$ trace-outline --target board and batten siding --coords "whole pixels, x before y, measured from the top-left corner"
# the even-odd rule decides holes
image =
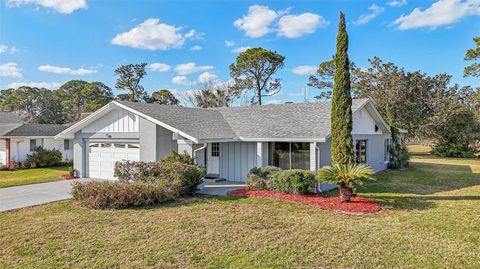
[[[257,166],[257,143],[253,142],[229,142],[225,143],[220,143],[220,177],[232,181],[246,182],[248,173],[252,168]],[[263,165],[266,165],[268,158],[268,144],[263,142]]]
[[[106,133],[129,132],[139,132],[139,116],[123,109],[117,109],[112,111],[106,115],[85,127],[82,131],[84,133]]]

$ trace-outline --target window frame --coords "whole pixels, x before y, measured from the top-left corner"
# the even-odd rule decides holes
[[[220,155],[220,143],[216,142],[212,143],[211,144],[211,154],[210,152],[211,157],[219,157]]]
[[[37,146],[37,140],[35,139],[30,139],[30,152],[32,152],[36,150]]]
[[[366,164],[367,162],[367,156],[368,140],[366,139],[358,139],[360,140],[355,140],[354,150],[355,162],[357,164]],[[358,155],[360,151],[360,154],[364,153],[364,158],[358,156]],[[363,151],[362,148],[362,142],[363,144]],[[364,159],[363,161],[361,160]]]
[[[70,140],[68,139],[64,139],[64,148],[63,146],[64,150],[70,150]]]

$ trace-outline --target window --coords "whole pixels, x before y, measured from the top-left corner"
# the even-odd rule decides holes
[[[65,139],[64,142],[64,150],[69,150],[70,148],[70,143],[68,142],[71,142],[67,139]]]
[[[355,144],[355,161],[357,164],[360,163],[366,163],[366,150],[367,140],[357,140]]]
[[[34,139],[30,139],[30,151],[35,151],[37,146],[36,145],[36,140]]]
[[[269,144],[269,165],[277,166],[283,169],[310,169],[310,144],[306,142],[295,143],[285,142],[275,142]]]
[[[128,148],[139,148],[139,145],[137,144],[128,144]]]
[[[390,160],[390,155],[391,139],[389,138],[384,140],[384,161],[387,162]]]
[[[126,148],[126,144],[119,144],[115,143],[114,146],[116,148]]]
[[[220,149],[219,143],[212,143],[211,146],[211,156],[214,157],[219,157]]]

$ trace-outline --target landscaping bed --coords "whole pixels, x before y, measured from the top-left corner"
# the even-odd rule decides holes
[[[268,190],[237,189],[229,192],[227,195],[241,197],[254,197],[271,198],[284,200],[303,203],[315,206],[324,209],[336,212],[344,213],[367,214],[374,214],[380,212],[383,208],[377,203],[370,199],[358,196],[352,197],[351,201],[343,204],[338,196],[326,196],[315,194],[292,194],[278,193]]]

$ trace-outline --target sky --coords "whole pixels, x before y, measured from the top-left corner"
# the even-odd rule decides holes
[[[72,79],[103,82],[114,90],[115,94],[122,93],[115,89],[115,69],[123,64],[148,62],[146,77],[140,82],[148,92],[166,88],[178,93],[196,87],[206,81],[230,79],[229,66],[242,51],[250,47],[260,47],[276,51],[285,56],[285,67],[275,75],[282,79],[282,89],[277,95],[264,99],[266,103],[300,102],[312,99],[320,90],[307,88],[308,76],[314,73],[320,63],[330,59],[334,53],[339,11],[345,11],[349,38],[349,57],[360,67],[368,67],[368,59],[377,56],[386,62],[392,62],[409,71],[419,70],[430,75],[446,72],[453,76],[452,82],[462,85],[480,86],[478,79],[463,78],[463,69],[467,64],[463,59],[467,49],[474,47],[473,38],[480,35],[480,0],[400,0],[368,1],[364,0],[298,1],[217,1],[81,0],[1,0],[0,7],[0,89],[25,85],[54,89]]]

